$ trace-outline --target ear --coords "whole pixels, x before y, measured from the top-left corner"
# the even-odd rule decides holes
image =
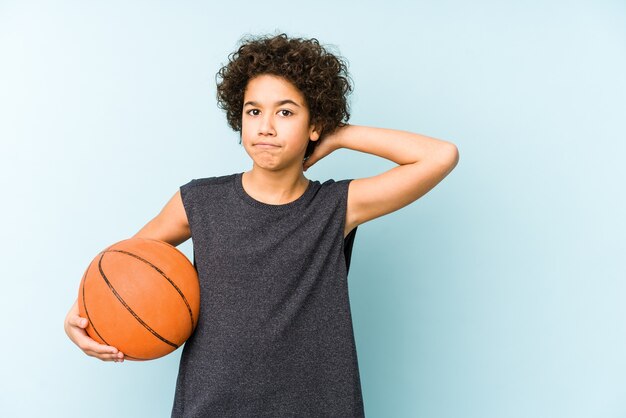
[[[319,139],[320,135],[320,131],[316,125],[311,125],[309,131],[309,139],[312,141],[316,141]]]

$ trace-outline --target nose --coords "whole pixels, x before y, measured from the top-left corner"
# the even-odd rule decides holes
[[[275,133],[273,126],[273,122],[271,118],[271,115],[266,115],[268,116],[263,116],[259,125],[259,135],[274,135]]]

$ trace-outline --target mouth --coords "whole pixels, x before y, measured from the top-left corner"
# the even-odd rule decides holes
[[[254,146],[262,148],[276,148],[280,146],[271,143],[261,142],[259,143],[254,144]]]

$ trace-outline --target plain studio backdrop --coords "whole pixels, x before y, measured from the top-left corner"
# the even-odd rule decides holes
[[[626,7],[623,1],[550,1],[263,2],[41,1],[0,1],[0,182],[2,193],[2,265],[0,415],[8,417],[169,417],[181,349],[153,362],[115,364],[88,357],[68,340],[62,320],[77,296],[79,281],[90,260],[106,246],[134,235],[188,180],[249,170],[251,162],[215,101],[215,74],[243,35],[286,32],[290,36],[314,37],[347,59],[356,91],[350,96],[352,124],[407,130],[454,142],[461,157],[457,168],[433,190],[409,206],[358,227],[348,282],[366,414],[370,417],[491,418],[626,417],[625,193],[626,105]],[[396,164],[378,157],[343,149],[318,162],[305,175],[314,180],[373,177]],[[191,239],[178,248],[191,257]]]

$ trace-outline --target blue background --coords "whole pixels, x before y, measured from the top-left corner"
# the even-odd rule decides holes
[[[104,247],[131,236],[160,211],[179,186],[195,178],[249,170],[251,162],[215,101],[215,74],[243,34],[277,33],[316,38],[347,59],[356,90],[351,97],[352,124],[407,130],[454,142],[460,151],[460,164],[438,187],[404,209],[359,226],[348,281],[367,417],[433,417],[437,418],[626,417],[625,197],[626,79],[626,5],[620,1],[475,1],[408,2],[271,1],[213,4],[206,2],[110,1],[0,1],[0,184],[2,192],[2,371],[0,381],[1,416],[108,417],[169,417],[181,349],[152,363],[105,363],[83,354],[64,334],[63,319],[76,297],[79,281],[88,263]],[[315,180],[368,177],[396,166],[379,157],[343,149],[323,159],[305,174]],[[191,257],[190,241],[178,247]]]

